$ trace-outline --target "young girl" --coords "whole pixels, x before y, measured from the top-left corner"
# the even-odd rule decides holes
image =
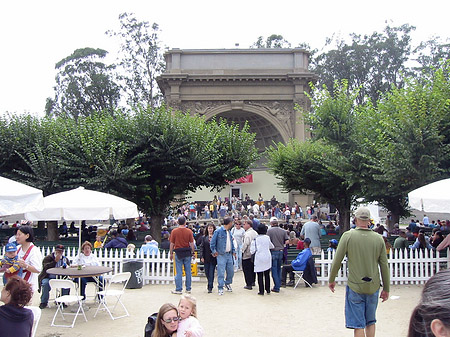
[[[197,318],[196,300],[193,296],[189,295],[182,295],[179,302],[178,309],[181,320],[178,325],[177,336],[180,337],[202,337],[204,334],[203,328],[201,326]]]

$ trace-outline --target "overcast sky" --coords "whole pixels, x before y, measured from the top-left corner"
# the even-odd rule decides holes
[[[331,37],[335,33],[345,38],[350,33],[368,34],[384,29],[386,20],[396,26],[407,23],[418,27],[413,37],[416,43],[436,35],[446,38],[450,36],[448,18],[450,4],[449,0],[429,0],[425,2],[394,0],[365,1],[361,0],[272,1],[234,0],[222,1],[190,0],[154,1],[144,0],[80,0],[76,1],[56,0],[46,0],[36,1],[25,0],[21,1],[2,1],[0,5],[0,39],[2,48],[0,54],[0,113],[7,111],[42,115],[47,97],[53,97],[55,63],[69,55],[77,48],[89,47],[106,49],[115,57],[118,42],[104,34],[108,29],[119,30],[118,15],[124,12],[135,13],[138,20],[158,23],[162,31],[160,37],[166,47],[187,49],[234,48],[236,42],[242,48],[247,48],[261,35],[266,37],[272,34],[282,34],[294,47],[303,41],[315,48],[322,48],[326,37]]]

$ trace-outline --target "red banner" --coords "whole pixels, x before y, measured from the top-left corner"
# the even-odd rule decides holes
[[[228,181],[229,184],[233,184],[246,183],[251,183],[253,182],[253,178],[252,174],[245,176],[238,179],[232,181]]]

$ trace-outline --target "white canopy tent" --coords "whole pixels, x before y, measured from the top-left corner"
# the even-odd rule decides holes
[[[24,213],[30,211],[38,211],[44,209],[43,195],[42,191],[38,189],[29,186],[0,176],[0,216],[3,216]]]
[[[45,207],[42,211],[25,213],[25,219],[36,221],[40,220],[53,221],[59,221],[63,220],[70,221],[79,220],[81,225],[81,220],[107,220],[111,218],[120,219],[134,218],[138,217],[138,210],[136,204],[125,199],[106,193],[83,189],[85,187],[80,187],[75,189],[50,195],[44,198]],[[81,232],[79,238],[79,245],[81,248]]]
[[[450,213],[450,179],[444,179],[421,187],[408,193],[409,204],[412,208],[423,211],[427,212]]]

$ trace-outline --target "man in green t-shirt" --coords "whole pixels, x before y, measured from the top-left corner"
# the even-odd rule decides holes
[[[399,235],[395,240],[394,243],[393,248],[396,249],[405,249],[409,248],[409,244],[408,240],[406,236],[406,232],[404,230],[400,230]]]
[[[375,326],[376,320],[375,315],[378,302],[378,295],[381,282],[378,267],[380,267],[383,288],[380,297],[384,303],[389,297],[389,293],[390,281],[388,264],[384,241],[381,235],[372,231],[369,227],[370,223],[370,210],[365,207],[359,207],[355,213],[356,228],[346,232],[341,237],[331,268],[329,279],[329,289],[334,292],[336,283],[335,279],[340,268],[343,258],[347,255],[348,277],[348,283],[346,289],[345,314],[346,320],[346,327],[354,330],[354,337],[371,337],[375,336]]]

